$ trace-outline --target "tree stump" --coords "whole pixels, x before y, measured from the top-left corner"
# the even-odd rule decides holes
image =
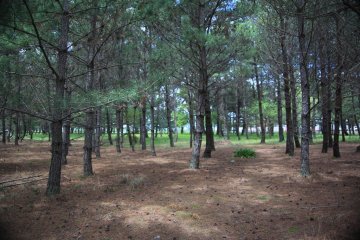
[[[360,152],[360,144],[358,147],[357,145],[356,152]]]

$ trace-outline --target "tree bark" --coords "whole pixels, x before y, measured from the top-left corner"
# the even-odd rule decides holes
[[[236,134],[239,141],[240,139],[240,127],[241,111],[241,102],[240,85],[238,81],[236,91]]]
[[[342,47],[341,39],[342,32],[339,17],[336,17],[336,37],[337,49],[336,51],[337,59],[336,74],[334,78],[336,84],[335,95],[335,104],[334,108],[335,112],[334,124],[335,126],[334,133],[333,152],[333,156],[337,158],[341,157],[339,143],[339,132],[342,110],[342,80],[341,76],[343,67],[342,58],[342,53],[341,55]]]
[[[291,156],[295,155],[294,154],[294,142],[293,123],[291,107],[291,101],[290,82],[289,75],[288,62],[288,58],[286,46],[285,41],[286,28],[285,23],[283,16],[280,15],[280,27],[283,32],[281,34],[280,41],[282,52],[283,69],[284,87],[285,99],[286,121],[287,130],[286,145],[286,149],[285,153],[289,154]]]
[[[118,153],[121,153],[121,128],[123,124],[122,122],[123,120],[122,111],[122,107],[120,106],[118,106],[116,110],[116,143],[116,149]]]
[[[211,153],[214,149],[215,148],[214,145],[213,133],[211,116],[211,112],[209,94],[206,94],[205,105],[205,124],[206,128],[205,130],[206,138],[206,142],[205,149],[203,155],[204,158],[211,158]]]
[[[219,102],[219,110],[220,124],[222,128],[223,136],[225,140],[229,140],[229,136],[227,122],[227,116],[226,118],[227,113],[225,107],[225,100],[224,102],[225,94],[226,94],[225,89],[221,89],[220,91]]]
[[[134,130],[131,132],[130,127],[130,123],[128,115],[128,108],[126,105],[125,112],[125,119],[127,128],[127,132],[128,136],[129,144],[130,145],[133,152],[135,151],[134,145],[134,141],[132,136],[132,132],[133,134]],[[137,108],[134,108],[134,113],[136,109]],[[134,129],[134,128],[134,124],[132,128]]]
[[[173,130],[171,124],[171,110],[170,95],[167,83],[165,86],[165,96],[166,114],[167,124],[169,140],[170,142],[170,147],[174,147],[173,132]]]
[[[106,122],[107,130],[108,140],[110,145],[113,145],[112,134],[112,126],[109,110],[110,109],[106,108]]]
[[[101,146],[101,114],[101,109],[102,108],[98,107],[95,113],[96,122],[95,125],[96,126],[95,131],[95,152],[96,158],[100,158],[101,156],[100,148]]]
[[[141,138],[142,150],[146,150],[146,136],[147,132],[146,125],[146,98],[143,98],[141,104]]]
[[[155,127],[155,100],[153,95],[152,94],[150,101],[150,112],[151,130],[151,139],[150,144],[152,156],[156,156],[155,143],[155,131],[154,133]]]
[[[55,83],[56,88],[55,97],[53,103],[53,107],[52,112],[54,121],[51,125],[51,131],[52,135],[51,144],[51,150],[52,154],[51,159],[48,179],[46,192],[47,196],[60,193],[61,170],[62,152],[63,139],[62,138],[62,127],[63,105],[64,95],[66,76],[67,54],[67,47],[70,15],[68,11],[68,0],[63,0],[63,10],[61,18],[60,29],[59,47],[58,54],[58,72],[56,76]]]
[[[300,76],[301,80],[302,100],[301,129],[301,176],[310,176],[309,155],[309,135],[311,134],[310,129],[310,87],[308,78],[307,61],[307,53],[305,45],[305,34],[304,25],[305,18],[304,14],[306,2],[305,0],[298,0],[299,5],[297,7],[297,14],[298,35],[300,55]]]
[[[254,70],[256,83],[257,95],[258,105],[260,122],[261,134],[261,139],[260,143],[263,144],[265,143],[265,131],[264,120],[262,104],[262,85],[260,82],[258,72],[256,59],[254,57]]]
[[[84,168],[83,170],[84,172],[84,176],[89,176],[93,175],[92,162],[92,147],[93,149],[92,141],[94,129],[95,112],[93,109],[89,109],[86,113],[86,120],[84,146],[83,164]]]
[[[2,111],[2,143],[5,144],[6,144],[6,113],[4,108]]]
[[[296,91],[297,87],[296,86],[296,82],[294,74],[295,74],[294,71],[291,56],[289,58],[289,67],[290,81],[291,101],[292,114],[293,122],[292,120],[293,126],[293,130],[295,147],[298,148],[300,148],[299,133],[298,119],[297,104]]]
[[[284,136],[283,121],[282,106],[282,102],[281,85],[280,78],[276,77],[277,89],[277,114],[279,130],[279,142],[283,142],[284,140]]]
[[[330,135],[328,125],[329,125],[328,112],[328,101],[329,101],[327,92],[328,88],[327,85],[330,84],[327,80],[326,73],[325,51],[325,39],[323,31],[321,27],[320,32],[319,50],[320,64],[320,75],[321,73],[320,82],[320,87],[321,103],[322,125],[322,133],[323,137],[322,148],[322,153],[326,153],[328,152],[329,136]]]
[[[62,164],[65,165],[68,163],[67,158],[70,142],[70,120],[71,119],[67,118],[64,120],[63,127],[64,129],[63,134],[63,138],[62,155]]]
[[[188,105],[189,117],[190,133],[190,137],[189,144],[191,149],[193,145],[194,127],[194,118],[193,103],[193,99],[192,94],[189,88],[188,90]]]

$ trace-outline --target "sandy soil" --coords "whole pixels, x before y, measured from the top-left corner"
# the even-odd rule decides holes
[[[341,144],[342,159],[333,159],[331,154],[320,154],[320,145],[311,145],[311,177],[305,179],[299,175],[299,149],[293,158],[284,155],[284,145],[262,145],[250,146],[257,151],[257,159],[239,159],[233,157],[233,151],[240,146],[223,144],[218,146],[211,159],[201,159],[201,169],[196,171],[187,169],[191,149],[158,149],[158,157],[152,157],[149,151],[133,153],[126,149],[121,154],[117,154],[114,147],[103,148],[101,159],[93,159],[95,176],[86,178],[82,177],[82,142],[74,142],[70,151],[69,164],[63,167],[61,195],[49,198],[44,196],[50,153],[49,143],[37,143],[23,142],[19,148],[12,145],[0,145],[0,182],[38,175],[37,181],[16,186],[0,188],[0,239],[97,239],[104,240],[129,239],[360,239],[360,154],[355,152],[356,144]]]

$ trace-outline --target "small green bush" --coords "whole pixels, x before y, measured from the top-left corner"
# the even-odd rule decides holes
[[[234,152],[234,157],[247,158],[255,158],[256,156],[256,152],[254,150],[245,148],[243,149],[239,149]]]

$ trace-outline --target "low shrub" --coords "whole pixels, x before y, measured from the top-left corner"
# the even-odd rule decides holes
[[[244,149],[239,149],[234,152],[234,157],[247,158],[254,158],[256,157],[256,153],[255,151],[251,149],[243,148]]]

